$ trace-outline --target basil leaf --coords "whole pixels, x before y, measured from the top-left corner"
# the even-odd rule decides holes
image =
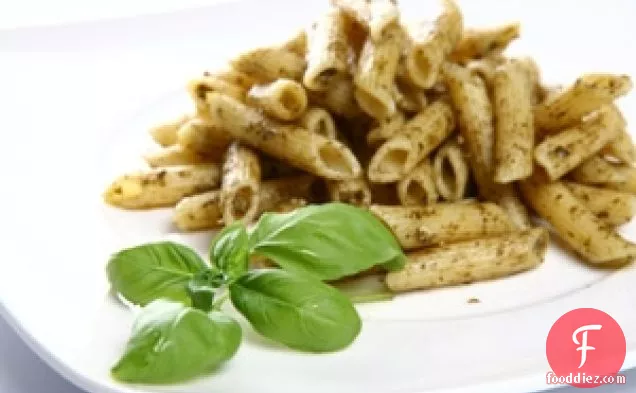
[[[186,288],[188,281],[198,272],[207,268],[205,263],[196,252],[185,246],[170,242],[160,242],[158,243],[151,243],[123,250],[115,254],[110,258],[107,268],[108,278],[114,290],[121,294],[125,299],[134,304],[145,305],[157,299],[164,298],[181,302],[189,306],[190,300]]]
[[[248,235],[244,225],[240,222],[236,222],[222,230],[215,238],[211,246],[210,253],[210,258],[212,263],[231,280],[238,278],[248,270]]]
[[[177,383],[212,372],[222,363],[234,356],[241,342],[242,334],[239,323],[217,311],[207,313],[173,302],[158,300],[144,308],[135,322],[132,335],[123,356],[111,371],[114,378],[122,382],[152,384]]]
[[[206,269],[198,273],[188,282],[187,287],[188,294],[191,300],[192,306],[200,310],[208,312],[212,309],[215,290],[223,285],[224,281],[223,275],[210,269]]]
[[[395,293],[388,288],[385,281],[385,275],[373,274],[357,277],[353,277],[331,283],[331,285],[340,291],[355,304],[377,302],[391,300],[395,297]]]
[[[352,275],[380,264],[390,270],[401,269],[407,261],[396,239],[381,221],[365,210],[341,203],[329,203],[331,204],[308,206],[286,214],[264,214],[250,235],[250,251],[268,258],[272,260],[284,269],[292,272],[311,276],[323,280],[333,280]]]
[[[278,269],[266,269],[252,271],[241,277],[230,286],[230,297],[235,308],[243,314],[260,334],[295,349],[313,352],[329,352],[345,348],[355,340],[361,328],[361,321],[355,309],[349,300],[337,290],[309,276],[302,276]]]

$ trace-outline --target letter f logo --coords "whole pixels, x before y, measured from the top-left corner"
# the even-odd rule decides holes
[[[579,328],[575,330],[572,336],[572,339],[575,344],[580,345],[576,350],[581,352],[581,362],[578,368],[581,368],[585,364],[587,357],[587,351],[593,350],[597,349],[587,345],[588,341],[588,331],[593,330],[601,330],[602,325],[586,325]],[[582,332],[582,338],[581,342],[577,339],[577,335]]]

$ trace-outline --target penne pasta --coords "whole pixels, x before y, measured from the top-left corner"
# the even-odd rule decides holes
[[[399,21],[399,10],[395,0],[331,0],[331,4],[340,9],[352,19],[365,28],[371,38],[376,41],[381,40],[388,30]]]
[[[179,117],[173,121],[167,122],[153,127],[148,131],[154,141],[158,144],[163,147],[167,147],[173,145],[177,142],[177,133],[180,128],[193,117],[188,114]]]
[[[565,184],[572,194],[582,202],[587,208],[604,221],[610,225],[616,226],[624,224],[630,221],[636,214],[636,197],[632,194],[627,193],[604,188],[594,187],[571,182],[565,182]]]
[[[415,206],[430,205],[436,203],[439,197],[434,178],[434,173],[433,168],[429,159],[425,159],[417,166],[404,178],[397,183],[397,190],[400,201],[403,206]]]
[[[442,13],[433,23],[422,21],[415,23],[408,23],[404,25],[406,36],[405,54],[400,65],[400,74],[418,87],[426,89],[431,88],[438,80],[441,65],[458,43],[463,32],[463,17],[459,8],[453,0],[442,0]]]
[[[631,136],[627,130],[627,123],[619,108],[615,105],[611,105],[615,113],[621,118],[621,125],[618,136],[603,149],[603,153],[612,157],[626,164],[631,164],[636,162],[636,147],[634,144]]]
[[[402,40],[402,33],[398,27],[394,26],[386,31],[380,40],[367,39],[359,57],[357,68],[354,73],[355,97],[362,110],[375,119],[384,119],[393,115],[396,109],[392,94],[393,86],[400,54],[400,48]]]
[[[519,183],[525,199],[542,218],[549,222],[563,241],[587,261],[594,264],[621,263],[632,259],[636,254],[636,246],[624,239],[602,220],[595,215],[578,199],[574,196],[563,182],[550,182],[536,173],[532,177]]]
[[[220,167],[215,164],[203,164],[201,165],[177,166],[162,168],[158,168],[130,173],[119,177],[107,188],[103,195],[105,201],[114,206],[129,209],[144,209],[173,206],[184,197],[211,190],[219,186],[220,180]]]
[[[235,142],[230,145],[227,151],[223,165],[223,174],[221,186],[221,203],[224,224],[228,225],[241,220],[247,223],[251,222],[255,219],[258,212],[259,194],[261,179],[261,169],[258,155],[251,149],[239,143]]]
[[[330,139],[337,139],[337,131],[335,121],[329,112],[321,108],[311,108],[304,113],[300,120],[300,123],[303,127],[311,132],[318,134]]]
[[[241,86],[232,83],[215,76],[205,76],[191,80],[188,85],[188,90],[194,102],[198,113],[203,114],[207,114],[207,107],[206,98],[208,93],[213,92],[218,92],[235,98],[241,101],[245,100],[246,89]]]
[[[615,190],[636,194],[636,169],[629,165],[611,163],[597,156],[586,161],[569,173],[569,178],[576,182],[591,185],[596,185]]]
[[[327,190],[331,201],[347,203],[358,206],[367,206],[371,204],[372,200],[372,195],[367,180],[359,177],[359,179],[336,181],[327,181]]]
[[[227,82],[232,85],[240,87],[246,91],[250,89],[257,81],[247,75],[229,67],[228,68],[214,72],[204,72],[203,76],[206,78],[212,78]]]
[[[467,63],[466,68],[471,71],[472,74],[481,78],[487,86],[488,91],[492,99],[494,88],[495,72],[498,66],[506,62],[502,56],[497,55],[471,61]]]
[[[263,109],[262,110],[268,115],[276,119],[287,121],[295,120],[301,117],[306,110],[308,105],[308,100],[306,92],[302,85],[295,81],[287,79],[279,79],[271,83],[263,85],[254,85],[247,94],[247,104]]]
[[[240,55],[230,62],[234,69],[247,75],[260,83],[267,83],[283,78],[301,81],[307,65],[305,57],[283,46],[281,47],[268,47],[251,50]]]
[[[416,113],[421,111],[426,107],[428,100],[424,90],[405,82],[403,82],[396,80],[393,86],[392,93],[394,102],[395,102],[397,109],[407,113]]]
[[[289,176],[262,182],[259,197],[259,207],[260,213],[278,210],[282,205],[295,201],[304,200],[311,201],[313,198],[313,190],[312,188],[316,181],[316,178],[310,175],[300,175],[296,176]]]
[[[304,29],[300,29],[298,32],[285,42],[284,42],[281,49],[287,50],[300,56],[306,56],[308,49],[308,42],[307,44],[308,39],[306,31]]]
[[[452,242],[477,238],[489,235],[497,235],[512,231],[515,227],[504,210],[495,204],[489,203],[463,203],[440,203],[429,206],[413,207],[372,205],[369,210],[386,224],[392,231],[403,248],[409,250]]]
[[[536,62],[532,58],[528,57],[517,58],[516,60],[519,65],[524,69],[527,74],[527,79],[529,83],[529,89],[530,93],[531,101],[533,105],[537,105],[538,103],[542,102],[547,93],[545,89],[541,83],[541,76],[539,68]]]
[[[465,284],[505,277],[535,268],[542,263],[546,255],[549,241],[548,232],[542,228],[536,228],[521,232],[516,232],[498,236],[465,241],[418,251],[407,254],[408,261],[405,267],[401,270],[388,273],[386,279],[387,286],[393,291],[400,292],[418,289],[428,289]]]
[[[496,70],[493,81],[493,106],[495,121],[495,160],[494,181],[500,183],[509,183],[529,177],[533,170],[534,124],[533,120],[531,83],[528,71],[517,61],[512,59],[499,66]]]
[[[189,165],[209,163],[221,162],[225,150],[210,151],[206,154],[199,153],[185,148],[179,145],[173,145],[147,154],[143,157],[151,168],[184,165]]]
[[[520,27],[519,23],[511,23],[501,26],[475,29],[475,28],[464,29],[463,34],[461,38],[450,55],[450,60],[460,64],[465,64],[470,61],[500,54],[507,48],[512,41],[520,36]]]
[[[618,136],[623,125],[617,113],[608,106],[603,106],[595,115],[588,118],[578,126],[562,131],[557,134],[548,136],[537,146],[534,154],[536,162],[545,169],[551,180],[557,180],[578,166],[586,160],[596,155],[601,149]]]
[[[535,108],[535,120],[538,128],[544,131],[558,131],[579,123],[584,116],[596,110],[603,105],[611,104],[614,100],[628,93],[632,87],[631,79],[626,75],[596,74],[586,74],[577,79],[572,86],[553,95]]]
[[[458,201],[464,198],[469,180],[469,169],[460,147],[454,141],[450,141],[440,148],[436,154],[433,163],[434,177],[438,193],[444,200],[452,202]]]
[[[281,125],[267,118],[256,109],[248,107],[233,98],[217,94],[213,94],[208,97],[211,112],[214,116],[214,121],[235,138],[254,148],[308,172],[332,180],[344,180],[358,178],[362,172],[359,162],[350,150],[340,142],[311,132],[301,127]]]
[[[180,128],[177,134],[177,141],[180,146],[187,150],[196,152],[200,154],[214,154],[220,151],[224,153],[231,142],[232,138],[226,131],[212,123],[209,117],[197,116],[186,123]]]
[[[401,131],[381,145],[371,159],[368,169],[368,177],[372,182],[385,183],[395,182],[401,179],[408,173],[424,158],[444,141],[453,131],[455,127],[454,115],[450,106],[443,101],[436,101],[429,106],[405,124]]]
[[[327,109],[333,113],[348,119],[356,118],[363,114],[357,103],[354,92],[354,86],[352,77],[350,75],[336,76],[331,84],[327,88],[327,90],[319,92],[309,92],[310,102],[320,107]]]
[[[394,115],[386,121],[381,121],[380,124],[375,127],[368,132],[366,137],[368,145],[373,146],[379,145],[390,139],[402,130],[406,122],[404,113],[397,111]]]
[[[352,49],[348,44],[346,15],[340,8],[331,8],[310,27],[308,38],[307,67],[303,79],[304,86],[309,90],[321,91],[326,90],[336,76],[347,73],[349,68],[349,59],[352,53]]]

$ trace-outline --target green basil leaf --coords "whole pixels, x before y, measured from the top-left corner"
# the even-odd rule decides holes
[[[390,290],[386,284],[385,278],[385,274],[371,274],[367,275],[349,278],[331,283],[331,285],[340,291],[355,304],[376,302],[392,300],[396,294]]]
[[[126,347],[125,354],[111,370],[113,377],[121,382],[152,384],[162,384],[182,382],[212,372],[222,363],[233,357],[241,343],[242,333],[239,323],[217,311],[208,313],[187,307],[180,303],[159,300],[150,304],[143,309],[134,324],[132,336]]]
[[[170,242],[160,242],[158,243],[151,243],[123,250],[115,254],[110,258],[107,268],[108,278],[114,290],[122,295],[125,299],[134,304],[145,305],[157,299],[164,298],[181,302],[189,306],[190,300],[186,288],[188,281],[197,273],[208,267],[196,252],[185,246]]]
[[[240,278],[230,286],[230,297],[233,304],[249,321],[257,332],[264,336],[295,349],[313,352],[329,352],[345,348],[355,340],[361,328],[361,320],[351,302],[337,290],[309,276],[302,276],[278,269],[264,269],[250,272]]]
[[[222,274],[211,269],[206,269],[196,274],[187,284],[187,289],[193,307],[206,312],[210,311],[213,306],[213,302],[216,289],[222,286],[225,280]]]
[[[276,214],[270,213],[263,215],[250,235],[250,251],[268,258],[272,260],[284,269],[292,272],[311,276],[323,280],[333,280],[353,275],[377,265],[382,265],[390,270],[400,269],[405,265],[406,258],[393,234],[377,218],[367,211],[353,206],[340,203],[331,203],[323,205],[315,205],[302,208],[286,214]]]
[[[248,235],[244,225],[240,222],[236,222],[222,230],[215,238],[211,246],[210,253],[210,259],[213,264],[231,280],[238,278],[248,270]]]

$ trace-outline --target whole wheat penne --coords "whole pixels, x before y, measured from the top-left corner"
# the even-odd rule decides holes
[[[287,79],[279,79],[271,83],[262,85],[254,85],[247,94],[247,103],[251,105],[262,109],[268,115],[276,119],[287,121],[295,120],[301,117],[306,110],[308,105],[308,98],[305,90],[301,84],[295,81]]]
[[[409,83],[398,80],[396,80],[392,88],[393,99],[398,109],[406,113],[415,113],[419,112],[425,108],[428,102],[428,100],[425,91]]]
[[[331,201],[347,203],[358,206],[367,206],[371,204],[372,200],[372,195],[367,181],[363,178],[358,178],[360,179],[337,181],[326,181],[327,189]]]
[[[520,23],[511,23],[502,26],[481,28],[468,28],[464,29],[463,34],[450,56],[450,59],[454,62],[464,64],[471,60],[478,59],[499,54],[503,52],[513,40],[519,37],[520,33]]]
[[[543,262],[548,248],[549,238],[547,230],[539,227],[522,232],[505,234],[500,236],[477,239],[431,248],[407,254],[408,262],[402,270],[388,273],[386,280],[388,287],[393,291],[400,292],[421,289],[435,288],[458,285],[510,276],[536,267]]]
[[[603,105],[611,104],[615,99],[628,93],[633,86],[630,78],[626,75],[596,74],[586,74],[577,79],[575,83],[566,89],[552,96],[535,108],[535,120],[537,125],[541,130],[555,132],[576,124],[587,114],[596,110]]]
[[[218,79],[229,83],[233,85],[238,86],[242,88],[246,91],[250,89],[257,81],[247,75],[236,70],[228,66],[227,68],[212,72],[204,72],[204,77],[208,77]]]
[[[239,85],[234,84],[228,81],[215,76],[205,76],[194,79],[189,82],[187,87],[191,97],[195,104],[198,113],[205,114],[207,110],[206,97],[209,92],[217,92],[234,97],[235,98],[242,101],[245,99],[246,89]]]
[[[251,222],[255,219],[258,212],[259,194],[261,182],[261,169],[258,155],[250,148],[240,143],[235,142],[230,145],[227,151],[223,165],[223,174],[221,186],[221,202],[224,222],[229,225],[237,221],[242,220],[247,223]]]
[[[403,35],[399,26],[394,26],[387,30],[380,40],[367,39],[359,57],[357,69],[354,74],[355,96],[358,103],[364,112],[377,119],[384,119],[393,115],[396,109],[392,94],[393,86],[400,54],[400,49]]]
[[[106,190],[103,195],[106,202],[114,206],[129,209],[143,209],[173,206],[184,197],[211,190],[219,186],[220,180],[220,169],[218,164],[202,164],[198,165],[177,166],[162,168],[155,168],[148,170],[134,172],[118,177]]]
[[[329,139],[300,127],[282,125],[267,118],[256,109],[248,107],[240,102],[230,97],[217,94],[210,94],[207,99],[215,122],[235,138],[263,152],[308,172],[332,180],[342,180],[358,178],[362,172],[361,166],[351,151],[343,144],[333,139]]]
[[[496,55],[470,61],[467,63],[466,67],[470,70],[472,74],[478,76],[483,80],[487,87],[490,94],[492,95],[494,88],[495,72],[498,66],[504,63],[506,61],[502,56]]]
[[[436,154],[433,163],[434,178],[438,193],[444,200],[452,202],[458,201],[464,198],[469,180],[469,171],[468,166],[461,150],[455,141],[450,141],[440,148]]]
[[[180,128],[192,118],[192,116],[188,114],[183,115],[176,119],[153,127],[148,131],[154,141],[163,147],[167,147],[173,145],[177,142],[177,133]]]
[[[499,183],[509,183],[528,177],[532,174],[533,166],[534,130],[531,84],[528,71],[514,58],[496,68],[493,84],[493,102],[494,116],[496,120],[495,127],[495,163],[494,180]]]
[[[615,158],[626,164],[632,164],[636,162],[636,147],[633,142],[632,138],[625,127],[621,127],[618,136],[603,149],[603,153]]]
[[[316,177],[309,175],[300,175],[296,176],[289,176],[262,182],[259,197],[259,208],[260,212],[274,211],[279,208],[281,204],[296,200],[304,200],[311,201],[313,198],[313,186],[316,181]]]
[[[231,135],[220,127],[213,124],[208,116],[198,116],[191,119],[180,128],[177,133],[177,141],[179,145],[188,150],[203,154],[214,154],[219,151],[225,152],[232,139]]]
[[[596,264],[623,262],[636,256],[636,246],[623,238],[614,230],[592,212],[583,202],[576,198],[564,183],[559,181],[550,182],[536,171],[531,178],[521,181],[520,186],[525,199],[542,218],[549,222],[563,241],[587,261]]]
[[[586,161],[569,173],[569,178],[576,182],[591,185],[596,185],[615,190],[636,194],[636,169],[629,165],[611,163],[597,156]]]
[[[272,46],[248,51],[238,56],[230,62],[233,68],[245,74],[261,83],[267,83],[282,78],[292,79],[298,81],[302,80],[307,64],[304,56],[297,53],[283,46]]]
[[[413,207],[372,205],[369,210],[386,224],[392,231],[403,248],[409,250],[452,242],[505,233],[512,231],[515,227],[504,210],[495,204],[491,203],[463,203],[440,203],[427,206]]]
[[[442,0],[442,12],[432,25],[427,21],[419,21],[415,23],[404,23],[404,29],[406,33],[405,48],[405,54],[400,65],[400,74],[419,87],[427,89],[432,87],[438,80],[440,68],[445,59],[455,47],[459,41],[463,30],[463,17],[459,8],[453,0]]]
[[[399,21],[399,10],[394,0],[331,0],[331,4],[345,12],[351,18],[366,29],[372,39],[377,41],[381,40],[386,31]]]
[[[433,168],[431,164],[430,159],[426,158],[401,180],[397,184],[398,196],[403,206],[415,206],[430,205],[437,202],[439,195],[436,187]]]
[[[380,146],[370,161],[368,169],[368,177],[372,182],[385,183],[395,182],[401,179],[408,173],[425,157],[442,143],[453,131],[455,127],[454,115],[450,106],[445,101],[436,101],[430,105],[404,125],[400,131]]]
[[[309,131],[327,137],[325,138],[334,139],[337,137],[337,131],[334,119],[328,111],[322,108],[311,108],[304,113],[300,120],[300,124]]]
[[[596,187],[570,182],[565,182],[565,184],[573,195],[583,202],[583,204],[601,219],[611,225],[617,226],[629,222],[636,214],[636,197],[632,194],[627,193],[604,188]]]
[[[303,29],[299,29],[297,33],[292,36],[286,41],[282,45],[282,49],[284,49],[301,56],[306,56],[308,49],[308,42],[307,32]]]
[[[406,119],[403,112],[397,110],[394,115],[385,121],[380,121],[379,125],[375,127],[368,132],[366,137],[368,145],[375,146],[380,145],[390,139],[402,130],[406,122]]]
[[[347,72],[349,67],[349,59],[352,53],[353,49],[349,46],[347,34],[347,21],[343,9],[332,7],[314,23],[309,30],[308,39],[307,67],[303,79],[303,83],[307,89],[319,91],[326,90],[333,78],[339,74],[343,74]]]
[[[326,108],[334,114],[350,119],[359,117],[363,113],[358,104],[355,97],[353,79],[351,75],[339,75],[334,78],[325,91],[315,92],[309,92],[310,102],[317,106]]]
[[[605,146],[619,135],[622,126],[620,117],[608,106],[604,106],[593,116],[589,117],[578,126],[568,129],[547,137],[537,146],[534,154],[536,162],[545,169],[551,180],[555,180],[560,178],[589,158],[593,157]]]
[[[442,68],[452,101],[458,113],[460,134],[464,141],[464,145],[473,176],[480,193],[483,197],[500,205],[507,211],[518,229],[527,229],[530,225],[529,214],[518,196],[515,187],[511,184],[499,184],[494,181],[493,141],[494,137],[493,116],[492,107],[488,95],[487,89],[482,79],[475,75],[465,68],[457,65],[448,63]]]
[[[546,94],[545,88],[543,87],[541,79],[541,74],[538,65],[532,58],[528,57],[521,57],[516,60],[521,67],[525,70],[528,76],[529,88],[531,99],[532,104],[536,105],[541,102],[544,98]]]
[[[160,167],[209,163],[216,163],[221,162],[224,152],[223,148],[215,151],[211,150],[205,154],[200,153],[189,149],[187,149],[180,145],[173,145],[145,154],[144,158],[148,165],[153,168]]]

